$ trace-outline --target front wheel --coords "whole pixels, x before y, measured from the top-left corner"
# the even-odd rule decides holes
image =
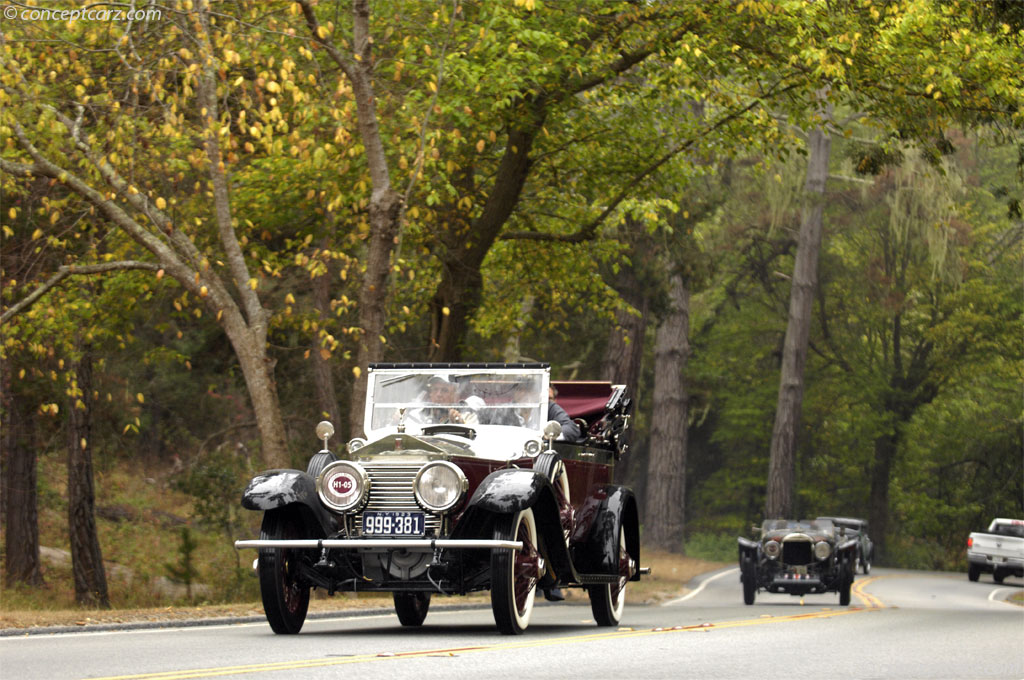
[[[841,564],[842,573],[839,591],[840,598],[839,601],[840,606],[849,606],[851,601],[851,596],[852,584],[854,580],[854,567],[852,563],[844,560]]]
[[[258,574],[262,601],[267,619],[273,631],[278,634],[296,634],[301,630],[307,613],[311,587],[300,579],[298,566],[301,559],[301,551],[294,549],[260,549],[258,553]],[[261,526],[260,540],[298,539],[303,537],[301,517],[289,507],[266,511]]]
[[[494,549],[491,555],[491,601],[493,614],[497,627],[502,634],[511,635],[520,634],[527,628],[534,604],[537,584],[544,571],[544,560],[539,550],[535,518],[532,508],[498,518],[493,535],[494,540],[513,541],[522,541],[522,550]]]
[[[618,624],[623,613],[626,597],[626,586],[633,573],[635,563],[627,552],[624,529],[620,528],[618,546],[618,579],[614,582],[589,587],[588,591],[593,615],[598,626],[614,626]]]
[[[741,578],[743,589],[743,598],[745,605],[753,605],[756,599],[757,583],[756,569],[751,558],[745,557],[741,565]]]
[[[393,599],[396,613],[402,626],[413,627],[421,626],[428,612],[431,597],[431,593],[417,592],[393,592]]]
[[[331,453],[324,450],[313,455],[307,465],[307,472],[315,481],[329,464],[336,461],[338,459]]]

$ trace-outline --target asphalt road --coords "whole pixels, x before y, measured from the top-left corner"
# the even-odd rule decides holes
[[[0,677],[22,680],[83,678],[169,680],[192,678],[262,678],[276,680],[339,678],[437,679],[470,678],[793,678],[1024,678],[1024,608],[1002,601],[1022,588],[1022,579],[1010,578],[1002,587],[984,579],[973,584],[962,574],[875,569],[870,576],[857,575],[852,607],[839,607],[837,594],[801,597],[760,593],[754,606],[744,606],[737,570],[731,569],[707,575],[688,596],[660,606],[628,606],[619,629],[598,628],[591,619],[589,606],[544,603],[535,609],[530,627],[523,636],[507,637],[496,633],[489,608],[431,611],[422,629],[403,628],[391,612],[308,621],[299,636],[275,636],[264,622],[170,628],[0,637]]]

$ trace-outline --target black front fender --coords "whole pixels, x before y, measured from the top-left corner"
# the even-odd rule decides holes
[[[640,564],[639,516],[634,494],[628,487],[608,484],[602,492],[591,497],[588,501],[598,500],[598,506],[585,540],[573,544],[573,555],[576,568],[580,573],[601,574],[617,574],[619,569],[619,532],[624,534],[627,551],[636,563]],[[630,580],[639,580],[640,574],[638,569]]]
[[[738,537],[738,543],[739,553],[741,557],[745,556],[756,557],[756,556],[760,543],[754,540],[748,539],[744,537]]]
[[[337,529],[337,520],[321,505],[316,489],[316,482],[310,475],[303,471],[288,469],[267,470],[254,477],[243,492],[241,502],[243,508],[256,511],[267,511],[291,505],[301,505],[320,525],[323,535],[329,535]]]
[[[499,514],[511,514],[535,505],[539,497],[546,491],[550,491],[551,487],[550,482],[542,475],[530,469],[501,469],[490,474],[482,481],[469,501],[468,507]]]
[[[452,534],[452,538],[491,538],[495,519],[501,516],[513,514],[529,508],[533,510],[539,536],[547,559],[560,578],[569,579],[575,576],[568,550],[564,541],[554,489],[546,476],[530,469],[499,469],[488,475],[479,485],[469,501]]]

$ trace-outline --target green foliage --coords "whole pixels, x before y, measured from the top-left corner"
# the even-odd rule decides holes
[[[169,576],[174,580],[182,583],[186,586],[188,599],[192,600],[192,587],[198,575],[194,561],[194,555],[198,545],[188,527],[182,527],[180,534],[181,540],[179,547],[179,560],[175,562],[167,562],[163,565]]]
[[[737,534],[721,534],[700,532],[692,534],[684,540],[684,554],[688,557],[714,562],[734,562],[737,558]]]
[[[194,459],[186,470],[174,479],[173,487],[191,497],[194,502],[196,516],[209,526],[223,532],[226,538],[231,539],[245,524],[242,518],[248,515],[240,506],[241,491],[255,472],[252,461],[244,454],[244,449],[232,449],[224,445]]]

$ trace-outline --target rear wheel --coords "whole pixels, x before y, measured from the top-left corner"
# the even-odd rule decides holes
[[[1003,583],[1006,574],[1003,570],[999,569],[994,569],[993,574],[993,578],[994,582],[999,584]]]
[[[539,455],[533,469],[544,475],[551,481],[559,509],[559,519],[567,546],[573,526],[573,508],[571,503],[568,476],[565,465],[558,454],[551,454],[545,453]]]
[[[258,555],[258,574],[262,601],[268,622],[276,634],[296,634],[301,630],[307,613],[311,587],[300,579],[298,565],[301,558],[300,551],[293,549],[260,549]],[[288,507],[265,512],[261,528],[260,540],[298,539],[302,537],[302,522],[297,512]]]
[[[496,523],[493,536],[495,540],[505,540],[522,541],[522,550],[494,549],[491,555],[491,600],[493,616],[500,632],[507,635],[520,634],[527,628],[534,604],[537,584],[544,571],[544,560],[539,550],[535,518],[532,509],[528,508],[519,512],[500,517]]]
[[[402,626],[416,627],[421,626],[428,612],[431,597],[431,593],[415,592],[394,592],[393,597],[396,613]]]
[[[626,586],[634,570],[634,562],[628,553],[626,546],[624,529],[620,528],[618,546],[618,579],[614,582],[589,587],[588,591],[594,618],[598,626],[614,626],[618,624],[622,615],[626,598]]]
[[[968,568],[968,576],[969,580],[976,583],[979,579],[981,571],[980,567],[978,565],[971,563]]]
[[[574,510],[571,504],[569,482],[566,467],[559,454],[555,453],[542,453],[535,459],[534,470],[546,477],[551,481],[558,507],[559,520],[565,545],[569,546],[570,538],[574,523]],[[566,598],[558,587],[556,575],[551,569],[542,578],[541,585],[546,600],[553,601],[562,601]]]

